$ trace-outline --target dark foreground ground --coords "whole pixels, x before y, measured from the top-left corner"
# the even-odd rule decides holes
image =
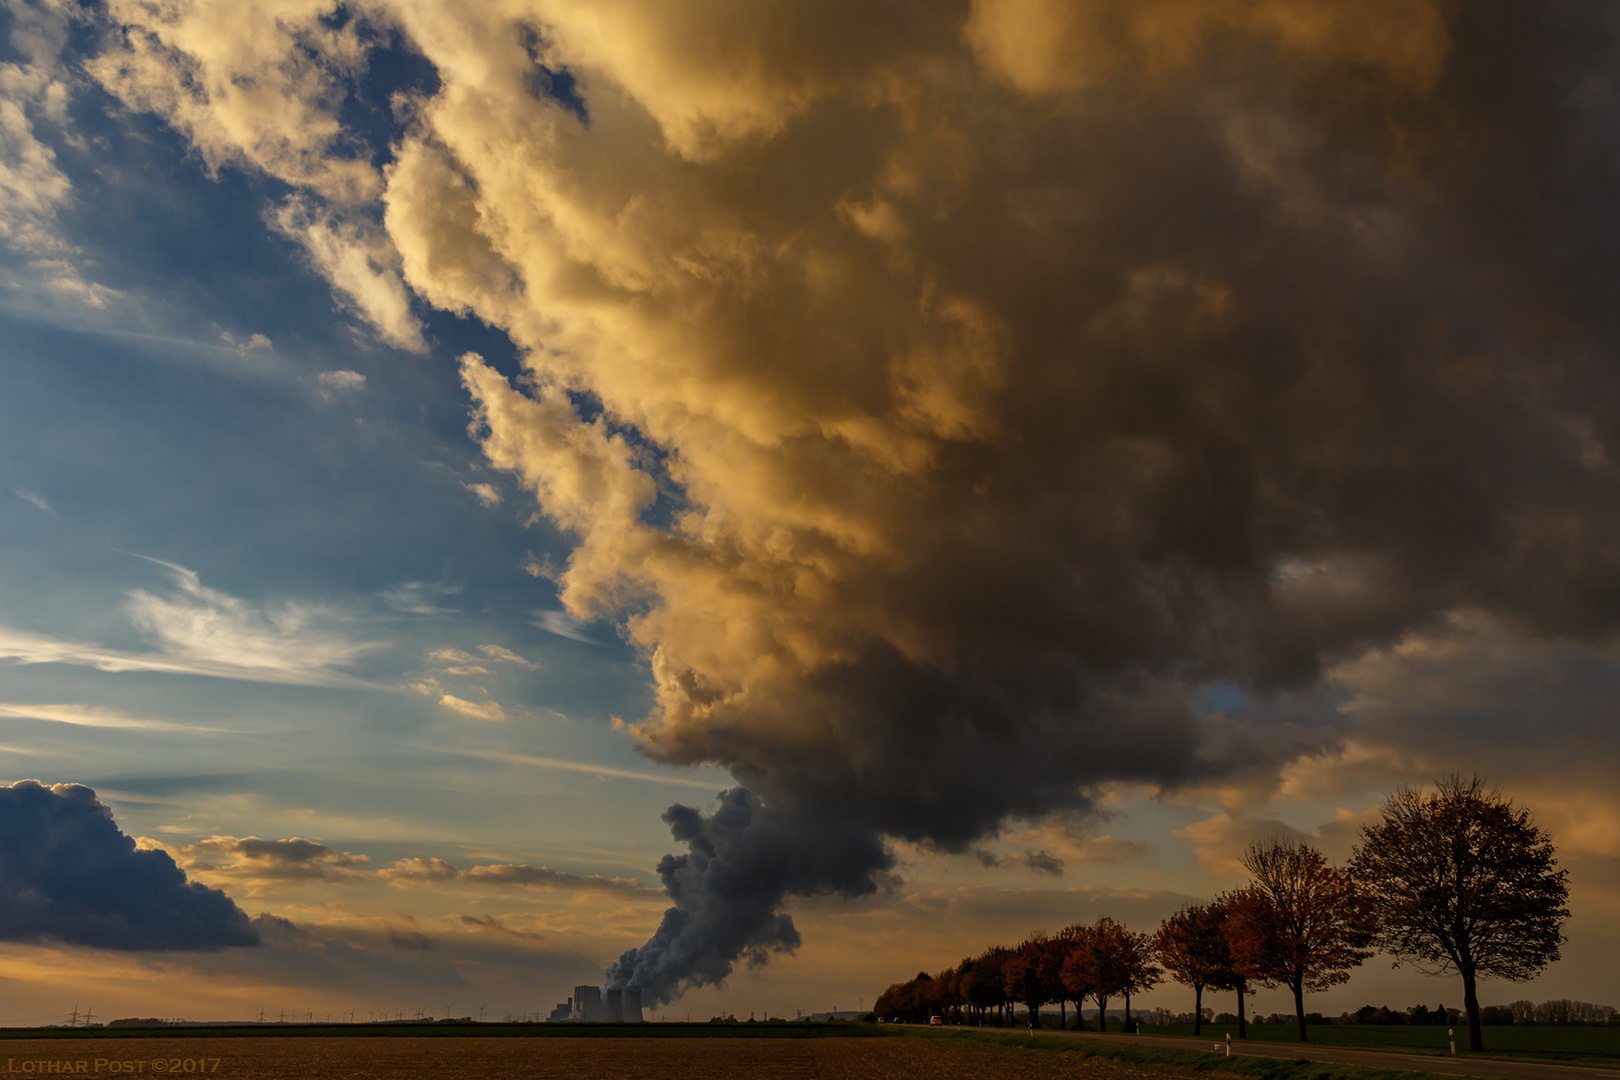
[[[899,1080],[1056,1080],[1151,1080],[1189,1075],[1180,1071],[1133,1067],[1110,1061],[932,1039],[892,1038],[535,1038],[332,1037],[320,1038],[251,1037],[191,1038],[16,1039],[0,1043],[0,1078],[73,1075],[90,1077],[215,1076],[225,1080],[380,1080],[405,1076],[447,1080],[779,1080],[867,1080],[884,1077]]]

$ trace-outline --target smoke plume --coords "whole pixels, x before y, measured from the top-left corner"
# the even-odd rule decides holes
[[[727,765],[740,783],[709,816],[677,806],[665,818],[687,851],[659,867],[673,906],[651,940],[616,963],[609,978],[661,1001],[798,943],[784,899],[877,888],[893,837],[964,852],[1007,820],[1090,810],[1100,785],[1127,780],[1166,789],[1270,768],[1336,739],[1322,718],[1255,730],[1207,718],[1194,703],[1215,682],[1259,696],[1314,687],[1324,669],[1463,611],[1483,611],[1534,636],[1591,639],[1613,633],[1620,606],[1613,304],[1617,122],[1615,15],[1602,5],[1323,0],[975,0],[971,3],[520,0],[473,6],[378,0],[349,5],[243,0],[253,17],[211,23],[198,4],[108,2],[125,29],[95,70],[115,95],[168,115],[217,161],[251,162],[295,188],[281,225],[389,340],[417,340],[394,289],[506,329],[525,355],[521,386],[470,354],[461,367],[488,460],[516,475],[578,544],[559,582],[573,617],[616,617],[651,660],[657,705],[635,732],[658,760]],[[409,125],[381,169],[339,137],[335,102],[385,30],[433,64],[437,82],[399,100]],[[293,102],[279,111],[249,107],[246,86]]]

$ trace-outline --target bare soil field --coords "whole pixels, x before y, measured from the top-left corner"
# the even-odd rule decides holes
[[[132,1078],[213,1076],[225,1080],[376,1080],[421,1076],[438,1080],[802,1080],[1056,1080],[1143,1080],[1184,1075],[1173,1071],[1143,1069],[1095,1059],[1082,1061],[1066,1055],[904,1038],[747,1039],[579,1038],[362,1038],[181,1038],[97,1039],[93,1043],[19,1039],[0,1048],[2,1078],[75,1076]]]

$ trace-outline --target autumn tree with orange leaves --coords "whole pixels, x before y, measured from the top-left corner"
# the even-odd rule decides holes
[[[1233,974],[1231,951],[1225,935],[1225,905],[1217,903],[1186,905],[1163,922],[1154,937],[1156,952],[1161,962],[1175,980],[1195,989],[1194,1036],[1200,1035],[1202,1022],[1202,995],[1204,988],[1229,989]]]
[[[1251,885],[1230,897],[1226,931],[1236,972],[1269,986],[1283,984],[1293,991],[1299,1040],[1307,1041],[1303,996],[1348,981],[1350,970],[1371,955],[1374,924],[1372,903],[1348,872],[1330,866],[1320,852],[1307,845],[1287,840],[1250,846],[1242,861],[1253,877]]]

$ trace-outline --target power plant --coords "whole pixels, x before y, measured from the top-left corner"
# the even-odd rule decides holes
[[[604,999],[601,987],[581,985],[575,987],[573,996],[564,1003],[557,1005],[547,1017],[547,1022],[644,1022],[640,987],[608,988]]]

